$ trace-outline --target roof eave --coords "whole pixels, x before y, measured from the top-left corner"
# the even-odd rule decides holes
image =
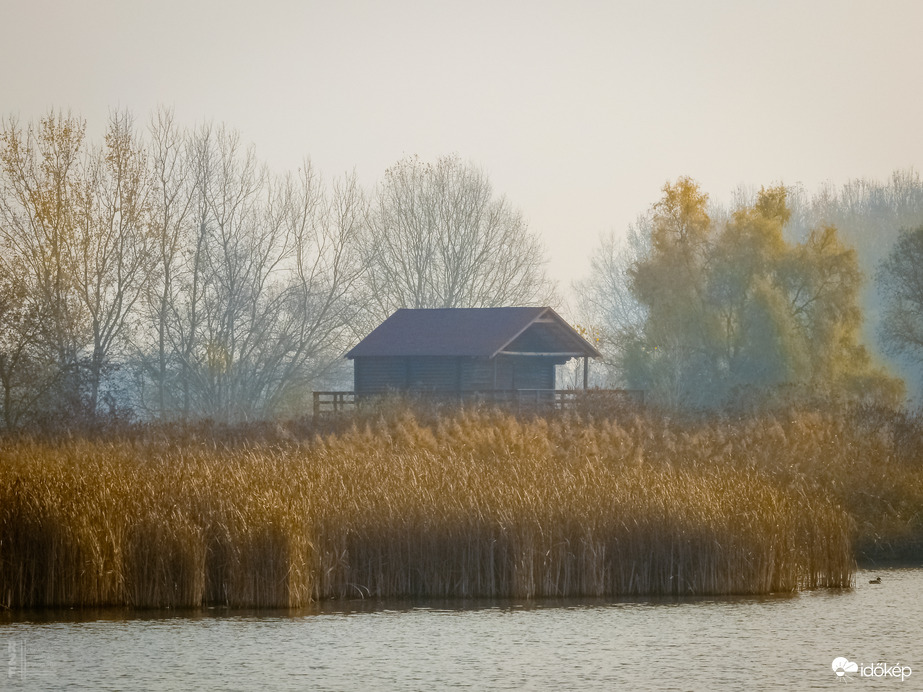
[[[552,317],[552,321],[566,328],[570,333],[574,337],[584,344],[588,353],[570,357],[589,357],[598,358],[602,357],[602,353],[591,344],[578,332],[550,307],[545,307],[538,315],[493,353],[488,357],[493,358],[500,354],[514,341],[533,325],[541,321],[549,321],[544,318],[550,313]]]

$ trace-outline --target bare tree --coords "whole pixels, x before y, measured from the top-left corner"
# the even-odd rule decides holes
[[[353,176],[340,182],[328,191],[307,161],[297,175],[273,176],[259,163],[252,148],[243,147],[236,132],[207,126],[188,136],[184,161],[174,146],[175,165],[161,169],[163,181],[154,186],[165,197],[159,205],[160,266],[147,304],[148,336],[142,347],[145,381],[153,386],[145,402],[161,416],[207,416],[228,421],[268,417],[291,405],[346,349],[342,339],[353,316],[351,286],[360,272],[355,239],[367,214],[365,200]]]
[[[643,327],[647,312],[645,307],[631,292],[631,271],[634,266],[645,259],[650,253],[650,218],[640,217],[635,225],[630,226],[625,239],[620,239],[612,232],[602,236],[598,250],[590,257],[591,267],[587,278],[574,284],[581,321],[595,334],[598,346],[603,354],[608,381],[614,385],[624,385],[618,362],[618,356],[627,344],[635,340]]]
[[[195,227],[196,193],[192,154],[188,135],[177,128],[172,111],[160,108],[153,116],[149,125],[150,207],[150,238],[153,266],[139,310],[139,321],[147,328],[135,337],[140,366],[138,399],[141,404],[161,419],[170,417],[177,412],[168,403],[172,398],[171,391],[184,388],[176,376],[178,361],[171,325],[175,322],[175,309],[180,304],[181,276],[188,258],[189,229]],[[149,382],[153,391],[149,394],[146,386]]]
[[[544,274],[544,251],[536,237],[530,233],[520,213],[512,208],[505,198],[496,196],[487,177],[483,172],[453,156],[446,156],[431,165],[413,157],[403,159],[388,170],[378,189],[363,247],[367,269],[366,280],[372,319],[381,319],[397,308],[472,307],[546,304],[552,300],[553,286]]]
[[[295,175],[272,176],[232,130],[205,125],[194,132],[180,131],[169,111],[161,110],[153,116],[147,142],[137,136],[129,113],[113,112],[103,144],[87,146],[81,119],[54,113],[25,129],[8,119],[0,132],[0,418],[4,427],[15,427],[27,419],[91,422],[107,404],[113,410],[131,405],[158,419],[207,416],[232,421],[295,411],[318,377],[340,359],[354,328],[357,306],[354,288],[363,270],[358,241],[369,216],[368,203],[353,174],[326,186],[307,161]]]
[[[134,134],[132,117],[126,112],[112,114],[103,147],[94,151],[87,157],[83,185],[75,200],[75,239],[71,261],[74,270],[76,291],[87,315],[90,338],[88,364],[88,409],[92,416],[97,413],[101,387],[108,370],[123,356],[134,307],[145,290],[153,268],[154,259],[150,229],[150,185],[146,153]]]
[[[319,190],[309,163],[305,162],[297,177],[288,179],[289,201],[287,208],[287,223],[293,241],[294,255],[291,262],[291,272],[285,282],[283,308],[280,314],[281,326],[272,368],[267,368],[268,384],[264,388],[273,410],[283,407],[296,391],[305,390],[341,356],[352,335],[359,308],[353,289],[364,270],[358,252],[358,241],[368,214],[367,202],[354,174],[335,181],[330,190]]]

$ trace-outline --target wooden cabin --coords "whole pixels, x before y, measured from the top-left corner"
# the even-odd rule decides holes
[[[477,392],[516,392],[524,390],[555,390],[555,367],[573,358],[584,358],[584,386],[586,386],[587,359],[599,357],[600,352],[549,307],[500,307],[489,308],[399,309],[345,355],[354,362],[354,390],[357,397],[397,392],[460,395]]]

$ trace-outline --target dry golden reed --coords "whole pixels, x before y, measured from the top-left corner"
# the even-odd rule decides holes
[[[500,414],[461,414],[424,427],[409,414],[303,444],[284,437],[220,444],[210,437],[149,435],[110,441],[7,441],[0,449],[0,605],[11,608],[70,606],[197,607],[205,604],[238,607],[298,607],[319,599],[413,597],[536,597],[744,594],[851,585],[855,531],[848,513],[812,485],[804,474],[760,445],[779,433],[767,422],[681,429],[639,418],[629,423],[522,420]],[[810,457],[816,445],[782,430],[779,441]]]

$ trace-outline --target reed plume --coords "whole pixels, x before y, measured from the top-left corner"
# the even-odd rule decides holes
[[[855,564],[853,548],[858,534],[849,493],[827,484],[849,472],[842,439],[859,440],[839,419],[799,417],[793,422],[773,418],[677,425],[642,417],[622,422],[573,418],[520,420],[500,413],[460,413],[423,426],[409,413],[359,425],[339,434],[299,441],[290,436],[220,442],[209,436],[145,434],[113,440],[6,440],[0,452],[0,604],[10,608],[65,606],[195,607],[215,604],[236,607],[298,607],[320,599],[415,597],[543,597],[748,594],[851,585]],[[878,456],[888,442],[879,436],[848,452]],[[901,461],[863,458],[869,464]]]

